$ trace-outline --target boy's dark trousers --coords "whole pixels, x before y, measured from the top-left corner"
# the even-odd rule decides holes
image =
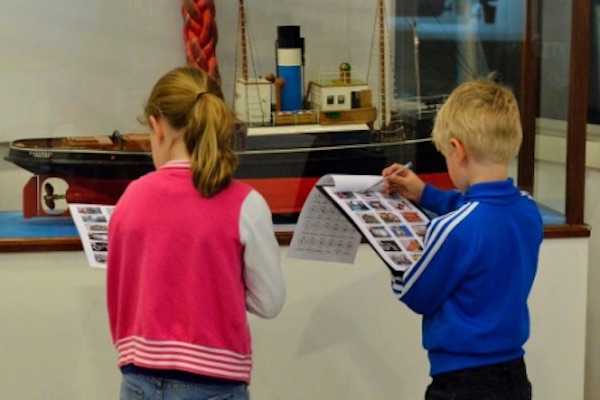
[[[427,390],[424,400],[531,400],[531,385],[527,377],[526,367],[522,357],[516,360],[487,366],[466,369],[432,376],[432,381]]]

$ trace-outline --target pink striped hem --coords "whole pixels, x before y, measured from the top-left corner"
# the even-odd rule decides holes
[[[119,356],[118,365],[134,364],[148,368],[165,369],[176,369],[209,376],[216,376],[236,380],[249,381],[252,364],[252,354],[245,355],[226,350],[213,348],[175,341],[154,341],[135,336],[131,336],[120,340],[115,343]]]

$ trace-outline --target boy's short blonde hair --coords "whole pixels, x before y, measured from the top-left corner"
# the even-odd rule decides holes
[[[518,154],[522,140],[522,128],[517,100],[511,90],[489,79],[476,79],[459,85],[451,94],[437,114],[432,134],[436,148],[443,153],[450,150],[450,139],[455,138],[467,147],[472,157],[479,161],[489,161],[497,163],[510,163]]]

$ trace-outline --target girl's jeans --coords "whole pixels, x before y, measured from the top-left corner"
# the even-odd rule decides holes
[[[122,375],[122,381],[120,395],[120,400],[145,400],[149,399],[154,400],[250,400],[249,394],[246,383],[217,384],[206,384],[182,381],[137,374],[126,373]]]

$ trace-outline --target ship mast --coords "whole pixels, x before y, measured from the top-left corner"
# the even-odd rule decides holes
[[[388,125],[387,117],[387,96],[386,73],[385,25],[385,0],[378,0],[378,15],[379,35],[380,75],[379,73],[380,81],[380,96],[381,102],[380,125],[381,123],[380,130]]]
[[[421,111],[421,93],[420,70],[419,61],[420,56],[419,51],[419,39],[417,30],[416,21],[413,24],[413,40],[414,50],[415,68],[416,90],[416,99],[418,106],[418,113],[420,117]]]
[[[235,80],[234,106],[233,108],[240,120],[249,125],[264,125],[270,123],[271,91],[272,80],[260,78],[249,75],[249,62],[253,62],[251,68],[255,67],[252,58],[252,53],[251,44],[248,40],[248,31],[247,16],[245,11],[244,0],[239,0],[238,4],[240,43],[236,49],[241,50],[241,65],[242,73],[241,77]],[[236,58],[236,71],[238,66],[238,61]]]
[[[247,47],[246,20],[246,17],[244,5],[244,0],[239,0],[239,11],[240,27],[241,41],[242,63],[242,77],[244,81],[248,81],[248,70]]]

